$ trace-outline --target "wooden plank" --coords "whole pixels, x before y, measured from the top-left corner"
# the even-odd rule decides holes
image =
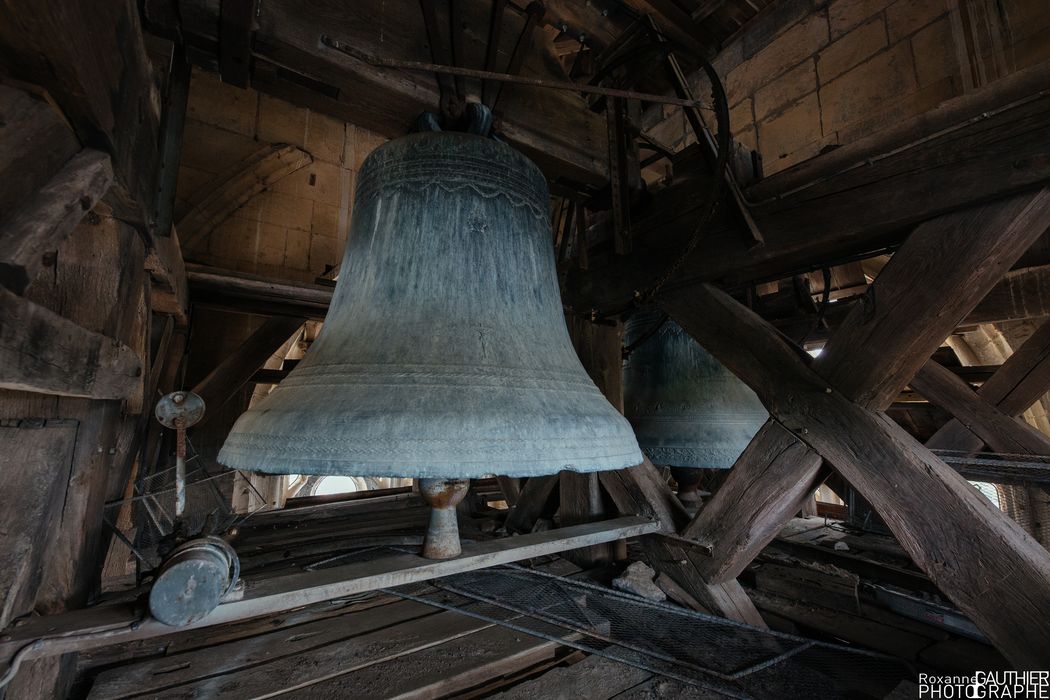
[[[860,404],[885,410],[936,348],[1009,269],[1012,265],[1050,226],[1050,188],[938,217],[919,226],[885,267],[867,294],[869,302],[853,308],[814,363],[814,369],[837,389]]]
[[[264,81],[257,68],[252,87],[272,94],[281,82],[287,90],[274,95],[299,101],[304,97],[314,97],[307,106],[389,137],[402,136],[421,112],[440,110],[439,90],[431,74],[372,67],[319,42],[321,34],[377,57],[427,62],[431,59],[419,0],[394,0],[377,5],[365,2],[347,5],[336,0],[312,0],[311,12],[303,12],[299,3],[289,0],[261,3],[254,49],[257,67],[262,59],[282,68]],[[577,93],[507,86],[502,92],[500,131],[514,147],[529,155],[552,177],[600,185],[606,179],[600,116],[588,111]],[[181,1],[181,30],[187,41],[203,47],[217,46],[219,21],[217,4],[204,0]],[[486,41],[491,5],[487,0],[460,0],[461,21],[481,31],[463,32],[465,65],[483,66],[487,48]],[[535,51],[527,55],[522,73],[536,76],[557,77],[547,54]],[[516,37],[514,31],[502,33],[500,54],[510,56]],[[447,3],[435,3],[437,25],[448,28]],[[146,8],[147,16],[163,22],[156,9],[153,1]],[[390,31],[374,32],[375,27],[388,27]],[[175,25],[164,28],[173,33]]]
[[[305,318],[275,316],[268,319],[232,354],[223,361],[193,388],[193,392],[201,396],[204,400],[207,409],[201,423],[207,420],[209,409],[212,414],[252,377],[289,338],[300,329],[305,322]]]
[[[157,693],[176,695],[184,691],[179,686],[225,684],[226,680],[214,680],[244,669],[266,669],[283,662],[299,663],[312,652],[378,630],[437,614],[437,608],[410,601],[401,601],[391,604],[298,625],[288,629],[283,629],[180,653],[168,654],[161,658],[117,667],[98,674],[91,687],[89,698],[116,698]]]
[[[388,660],[350,673],[337,671],[338,675],[328,680],[297,689],[297,696],[306,699],[326,700],[335,697],[349,697],[358,693],[400,700],[421,700],[451,696],[500,676],[513,673],[553,658],[559,647],[557,642],[496,626],[486,626],[471,634],[458,637],[442,644],[428,647],[410,655]],[[551,635],[566,635],[565,629],[541,624],[541,629]]]
[[[0,592],[4,601],[0,613],[0,628],[7,627],[15,617],[31,612],[42,571],[44,552],[38,543],[47,541],[49,526],[55,513],[61,510],[65,479],[70,473],[78,423],[74,421],[24,421],[18,425],[0,427],[0,469],[6,476],[4,489],[0,490]],[[41,474],[54,474],[55,478],[41,478]]]
[[[377,560],[247,582],[243,599],[222,604],[206,618],[184,629],[209,627],[299,607],[381,588],[434,579],[444,576],[651,533],[658,529],[658,524],[644,517],[624,517],[605,521],[465,545],[458,559],[436,561],[406,554]],[[116,604],[36,619],[13,631],[7,640],[0,640],[0,658],[8,658],[28,643],[57,629],[82,632],[124,628],[126,632],[103,640],[97,637],[56,639],[44,648],[32,649],[26,653],[25,659],[47,656],[119,642],[123,643],[168,634],[171,628],[151,619],[141,621],[133,605]]]
[[[707,286],[692,292],[688,319],[680,313],[672,314],[704,347],[755,390],[773,418],[826,459],[870,501],[912,559],[1018,668],[1039,668],[1050,662],[1050,629],[1030,623],[1050,602],[1050,554],[955,472],[884,415],[862,407],[834,389],[809,366],[809,362],[783,340],[770,325],[717,289]]]
[[[70,235],[81,220],[111,186],[113,175],[110,158],[107,154],[91,149],[85,149],[73,157],[39,189],[0,223],[0,283],[15,293],[21,294],[30,281],[43,271],[46,266],[53,265],[59,245]]]
[[[765,179],[746,191],[754,219],[766,244],[749,251],[739,229],[722,209],[704,235],[704,255],[693,255],[667,286],[667,291],[715,280],[742,283],[781,278],[848,256],[868,253],[902,242],[915,224],[941,214],[1038,186],[1050,179],[1050,160],[1035,155],[1046,153],[1045,134],[1050,118],[1050,63],[1000,79],[985,89],[949,101],[931,111]],[[704,185],[701,174],[678,173],[674,184],[652,197],[651,203],[631,215],[636,238],[629,261],[592,251],[589,271],[570,270],[564,293],[566,303],[577,309],[602,308],[631,299],[635,290],[643,290],[675,260],[692,234]]]
[[[697,563],[707,582],[732,581],[779,533],[783,525],[794,516],[823,480],[821,457],[777,422],[771,419],[764,425],[737,460],[715,497],[706,502],[692,522],[682,531],[682,535],[710,548],[711,555]]]
[[[82,149],[70,126],[46,95],[33,93],[4,84],[0,86],[0,182],[0,213],[0,220],[23,204],[36,192],[73,156]]]
[[[994,451],[1004,453],[1015,453],[1041,455],[1050,455],[1050,438],[1032,426],[1003,412],[983,399],[964,382],[947,369],[932,360],[925,364],[911,382],[911,386],[932,402],[944,408]]]
[[[158,104],[151,66],[144,47],[137,4],[129,0],[119,0],[101,5],[77,3],[64,0],[13,0],[0,7],[0,50],[10,76],[45,87],[83,142],[110,153],[117,180],[133,201],[138,220],[149,222],[159,153],[157,145],[159,116],[154,105]]]
[[[551,669],[539,677],[520,683],[509,689],[492,697],[496,700],[533,700],[538,697],[547,700],[575,700],[579,698],[610,698],[651,678],[652,673],[599,656],[589,656],[583,660],[570,666]]]
[[[301,316],[319,320],[324,319],[333,295],[333,287],[318,285],[297,284],[236,271],[189,263],[186,267],[192,300],[196,303],[244,313],[257,313],[268,315]]]
[[[251,38],[254,26],[256,7],[256,0],[223,0],[220,5],[219,56],[219,71],[223,82],[242,88],[247,88],[250,80]]]
[[[27,299],[0,287],[0,388],[64,396],[106,399],[126,399],[142,391],[142,363],[132,349],[116,340],[86,329]]]
[[[518,533],[528,533],[532,531],[538,519],[548,513],[552,515],[555,509],[556,497],[559,492],[559,475],[551,475],[531,477],[526,480],[517,502],[511,509],[505,522],[505,527],[509,532]]]
[[[560,525],[572,525],[600,520],[605,513],[605,509],[597,473],[581,473],[564,471],[559,474],[559,504],[558,515]],[[607,545],[600,545],[565,553],[569,560],[584,568],[608,562],[614,557],[614,551]]]
[[[1046,321],[1028,338],[977,391],[981,399],[995,406],[1006,415],[1016,416],[1024,412],[1050,389],[1050,321]],[[958,421],[953,419],[936,432],[925,444],[932,449],[980,450],[984,442]]]

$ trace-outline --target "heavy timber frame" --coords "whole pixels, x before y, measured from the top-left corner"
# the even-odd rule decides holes
[[[1050,603],[1050,554],[1007,517],[979,496],[967,482],[882,413],[957,324],[1022,253],[1045,231],[1050,220],[1050,188],[929,220],[915,231],[872,286],[868,308],[855,308],[813,363],[768,324],[722,292],[706,284],[659,303],[693,337],[749,385],[765,404],[772,417],[733,467],[724,485],[682,534],[712,548],[712,556],[702,571],[709,581],[724,581],[738,574],[799,507],[798,497],[817,485],[821,459],[826,460],[871,502],[912,558],[1018,668],[1041,668],[1050,660],[1050,630],[1032,623]]]

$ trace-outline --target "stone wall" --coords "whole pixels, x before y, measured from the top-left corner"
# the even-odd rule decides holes
[[[713,62],[729,95],[731,129],[738,146],[761,155],[764,175],[772,174],[836,146],[845,144],[899,121],[926,112],[947,99],[972,91],[1008,74],[1050,60],[1050,3],[1045,0],[780,0],[731,41]],[[646,124],[654,138],[680,149],[693,141],[682,114],[676,107],[649,111]]]
[[[313,163],[285,177],[243,205],[209,235],[189,241],[183,248],[188,260],[285,279],[309,281],[340,262],[347,235],[356,171],[369,152],[387,139],[373,133],[249,89],[245,90],[223,84],[215,74],[195,70],[192,78],[182,157],[177,190],[176,221],[194,199],[215,185],[215,178],[270,144],[289,144],[303,149],[312,155]]]

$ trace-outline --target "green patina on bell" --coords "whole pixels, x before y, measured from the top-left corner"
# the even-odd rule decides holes
[[[769,416],[754,392],[723,366],[671,320],[666,320],[652,336],[637,346],[626,361],[624,373],[625,413],[635,430],[640,445],[653,464],[691,468],[729,469]],[[660,313],[644,312],[634,315],[625,326],[625,341],[628,346],[642,338],[661,322]]]
[[[307,355],[274,391],[239,418],[220,453],[218,461],[235,468],[274,473],[469,479],[493,473],[528,477],[562,470],[595,471],[636,466],[643,458],[629,424],[602,396],[582,367],[572,347],[564,321],[555,270],[546,180],[531,161],[499,141],[463,133],[420,133],[389,142],[369,155],[358,174],[352,221],[338,284],[323,329]]]

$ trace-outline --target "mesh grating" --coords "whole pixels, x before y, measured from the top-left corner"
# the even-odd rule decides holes
[[[761,629],[580,581],[510,565],[450,576],[422,585],[400,587],[386,592],[505,626],[731,697],[748,698],[818,697],[825,698],[887,697],[900,682],[913,676],[909,666],[891,657]]]

